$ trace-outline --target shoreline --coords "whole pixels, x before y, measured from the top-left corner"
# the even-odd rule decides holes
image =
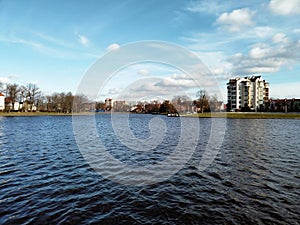
[[[91,115],[91,113],[73,113],[75,114],[69,113],[58,113],[52,112],[54,113],[48,112],[9,112],[11,113],[5,112],[0,112],[0,117],[23,117],[40,116],[64,116],[81,115]]]
[[[88,116],[98,114],[109,114],[112,112],[90,112],[72,113],[66,113],[48,112],[9,112],[11,113],[5,112],[0,112],[0,118],[3,117],[23,117],[40,116]],[[115,112],[118,113],[127,113],[125,112]]]
[[[219,118],[238,119],[300,119],[300,113],[292,113],[294,112],[287,113],[283,113],[265,112],[219,112],[215,113],[202,113],[183,115],[186,117],[205,118]]]
[[[183,117],[198,118],[218,118],[239,119],[300,119],[300,113],[292,113],[294,112],[286,113],[263,112],[218,112],[214,113],[205,113],[189,114],[179,115]],[[112,112],[106,112],[96,113],[92,112],[74,113],[62,113],[40,112],[9,112],[11,113],[4,112],[0,112],[0,117],[19,117],[42,116],[85,116],[106,114],[110,114]],[[123,112],[126,113],[128,112]]]

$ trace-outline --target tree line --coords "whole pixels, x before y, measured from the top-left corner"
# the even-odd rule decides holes
[[[138,103],[133,106],[130,106],[123,101],[117,101],[122,104],[114,105],[108,105],[103,102],[91,102],[85,95],[74,95],[70,92],[53,93],[49,95],[44,95],[37,84],[29,83],[26,85],[21,85],[8,83],[4,85],[0,82],[0,91],[6,95],[5,102],[5,111],[8,112],[14,111],[27,112],[41,111],[39,112],[50,112],[67,113],[89,111],[109,111],[113,110],[117,112],[120,111],[129,111],[137,113],[152,113],[156,114],[158,113],[162,114],[167,113],[196,113],[194,112],[200,113],[214,111],[220,111],[222,108],[222,101],[218,101],[217,96],[209,96],[205,90],[199,90],[196,94],[197,98],[194,100],[187,96],[176,96],[171,100],[166,100],[161,103],[157,101]]]
[[[15,83],[11,84],[11,83],[4,84],[0,83],[0,91],[5,94],[5,111],[8,112],[14,111],[27,112],[41,111],[42,112],[54,112],[65,113],[80,112],[85,110],[86,106],[89,102],[87,97],[83,95],[74,95],[70,92],[65,93],[65,92],[58,93],[54,93],[49,95],[44,95],[40,89],[37,85],[33,83],[29,83],[26,85],[19,85]]]
[[[132,111],[136,113],[146,113],[159,114],[163,114],[172,113],[170,114],[179,113],[195,113],[212,112],[219,111],[223,110],[223,102],[219,100],[216,95],[210,96],[205,90],[201,90],[196,93],[197,98],[193,100],[189,97],[184,95],[179,96],[175,96],[172,100],[166,100],[161,103],[157,101],[152,101],[151,103],[145,102],[140,102],[136,104]]]

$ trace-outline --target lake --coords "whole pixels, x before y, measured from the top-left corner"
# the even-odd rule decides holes
[[[174,118],[158,115],[130,115],[127,121],[122,114],[111,117],[109,113],[93,116],[98,137],[93,139],[88,117],[79,116],[77,128],[83,132],[74,135],[71,116],[9,117],[0,117],[0,224],[300,224],[300,120],[276,119],[215,119],[216,124],[226,124],[224,139],[213,161],[203,170],[199,170],[199,164],[205,152],[213,124],[212,119],[184,118]],[[96,155],[92,148],[96,139],[101,141],[106,153],[123,164],[115,165],[100,154]],[[178,145],[178,151],[183,152],[176,163],[160,164],[168,161],[168,156],[174,154]],[[191,141],[180,141],[183,135],[191,135]],[[164,134],[151,137],[156,132]],[[157,127],[148,124],[163,124]],[[193,139],[197,133],[197,144]],[[199,131],[193,127],[199,124]],[[137,168],[144,172],[133,171]],[[182,120],[188,125],[184,127]],[[185,128],[187,133],[181,133]]]

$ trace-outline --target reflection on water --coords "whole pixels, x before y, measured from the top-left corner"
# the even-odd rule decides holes
[[[300,201],[300,157],[299,120],[266,120],[228,119],[226,134],[221,150],[211,165],[204,171],[199,171],[197,167],[206,145],[211,125],[211,119],[200,119],[201,131],[197,148],[192,157],[182,169],[166,181],[148,186],[137,187],[118,184],[104,178],[93,170],[80,154],[73,135],[71,117],[14,117],[10,118],[0,118],[0,224],[94,224],[170,224],[297,224],[300,220],[299,209]],[[101,126],[109,127],[107,115],[98,115],[96,119],[101,139],[112,154],[127,163],[139,165],[153,163],[157,160],[161,160],[172,151],[171,145],[177,142],[179,135],[175,128],[180,126],[175,118],[162,117],[172,129],[172,139],[165,139],[159,147],[149,152],[134,152],[124,149],[111,130],[101,131]],[[136,115],[130,126],[134,134],[147,138],[150,131],[144,123],[153,117],[150,115]]]

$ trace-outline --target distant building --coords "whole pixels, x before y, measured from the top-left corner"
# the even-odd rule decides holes
[[[104,109],[105,111],[122,112],[128,112],[130,111],[130,107],[126,101],[122,100],[123,101],[118,100],[114,100],[110,98],[106,98],[105,101],[104,105]]]
[[[13,101],[10,97],[6,97],[5,99],[4,97],[4,109],[2,111],[5,109],[5,110],[14,111],[16,112],[20,110],[19,109],[24,105],[21,104],[17,101]],[[1,102],[0,104],[0,111],[1,109]]]
[[[0,111],[4,111],[5,107],[5,95],[0,92]]]
[[[18,102],[14,102],[13,110],[15,111],[19,111],[20,105],[20,103]]]
[[[9,97],[5,97],[5,110],[9,110],[7,111],[13,110],[13,102],[11,98]]]
[[[130,108],[128,104],[127,105],[126,101],[113,101],[113,111],[116,112],[120,112],[129,111],[129,107]]]
[[[263,110],[268,102],[269,98],[269,83],[263,80],[261,76],[251,76],[242,78],[238,77],[230,79],[227,85],[227,92],[228,96],[227,111],[236,111]]]

